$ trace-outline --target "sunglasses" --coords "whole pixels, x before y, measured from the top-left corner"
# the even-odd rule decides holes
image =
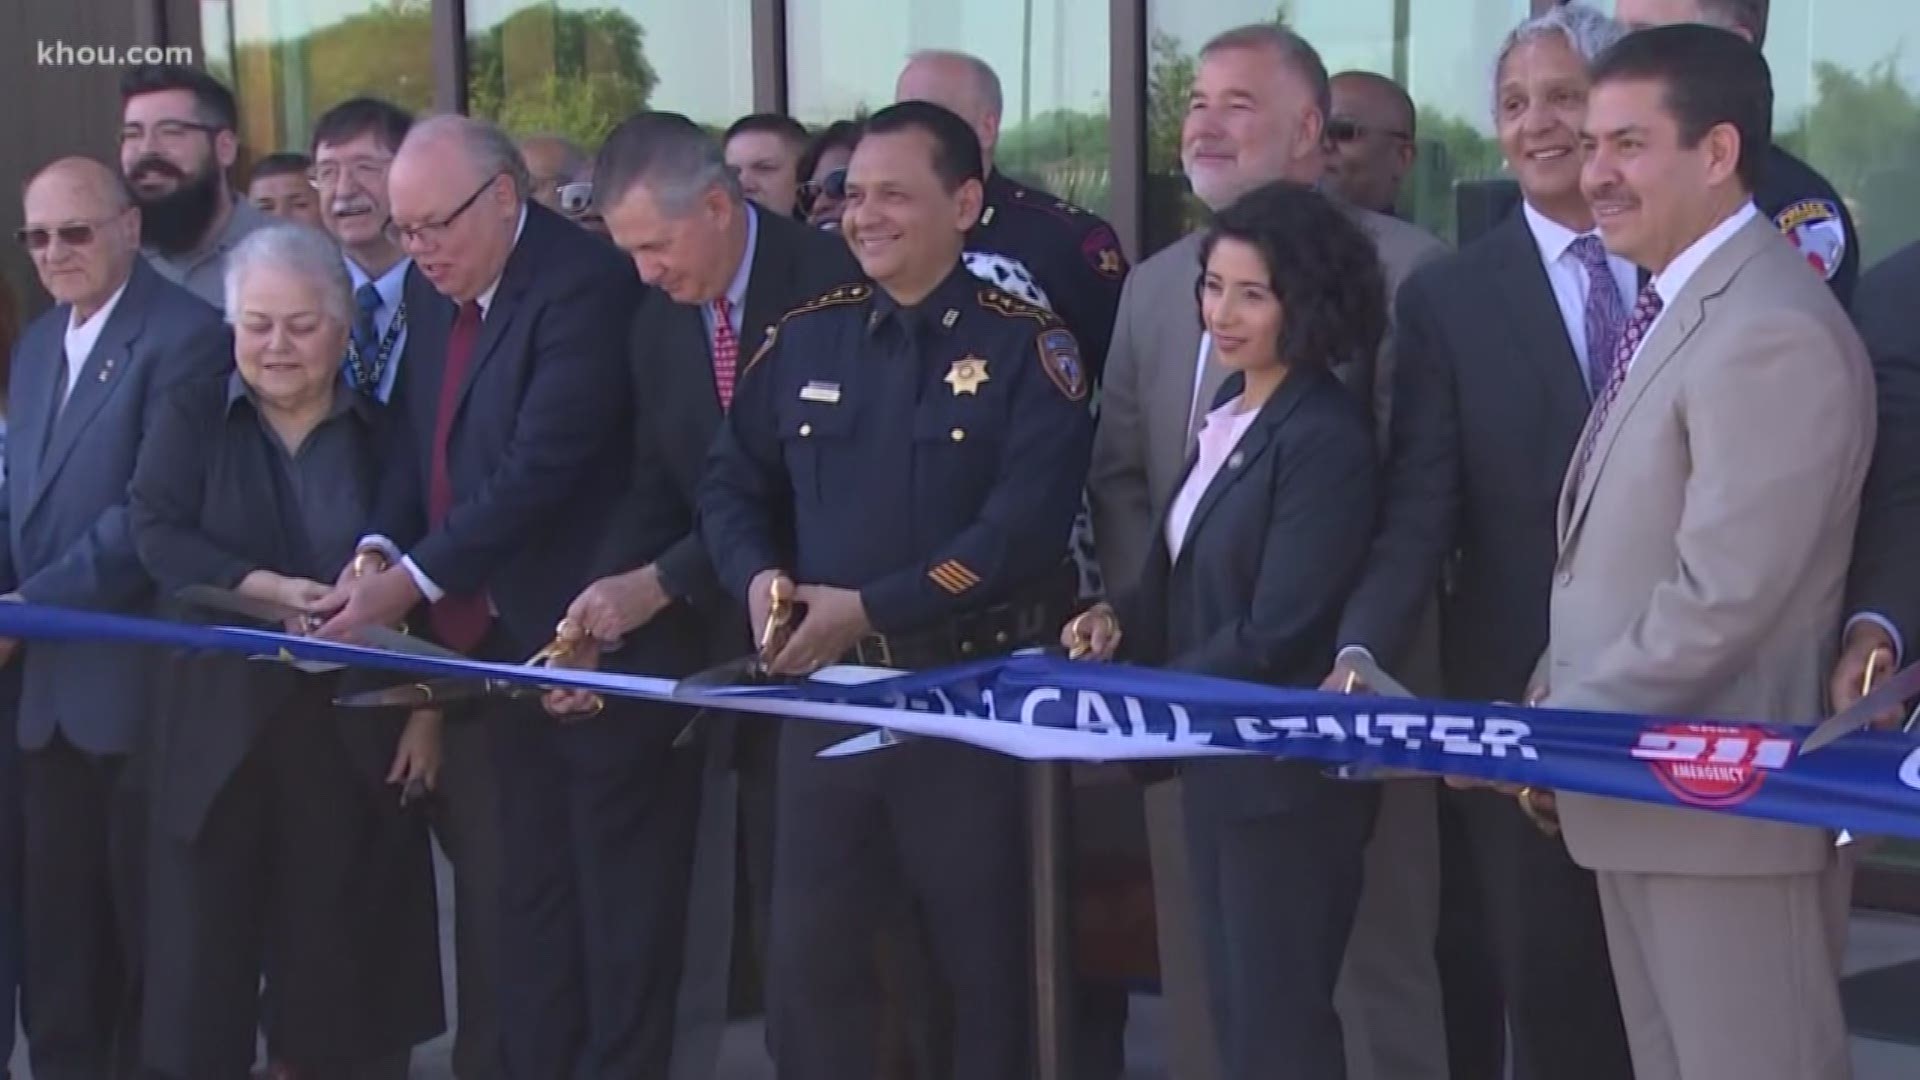
[[[835,200],[845,199],[846,190],[847,169],[841,168],[830,172],[819,181],[808,181],[800,185],[800,193],[802,198],[810,202],[823,195]]]
[[[32,252],[40,252],[48,248],[55,236],[67,247],[82,247],[92,244],[96,237],[96,228],[111,218],[100,221],[69,223],[51,227],[23,227],[15,230],[15,238],[23,247]]]
[[[589,180],[559,184],[556,190],[561,209],[568,214],[584,214],[592,204],[593,186]]]
[[[1410,140],[1414,137],[1410,133],[1394,129],[1369,127],[1347,118],[1332,118],[1326,124],[1326,135],[1333,143],[1349,143],[1371,134],[1378,134],[1402,140]]]

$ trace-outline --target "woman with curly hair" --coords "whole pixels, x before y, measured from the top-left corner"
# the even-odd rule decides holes
[[[1360,570],[1374,526],[1377,466],[1368,409],[1328,368],[1375,352],[1386,328],[1385,288],[1374,245],[1348,215],[1312,188],[1276,182],[1250,192],[1216,218],[1202,245],[1198,306],[1218,360],[1233,371],[1207,415],[1184,479],[1163,518],[1138,586],[1068,623],[1062,640],[1096,657],[1281,686],[1314,689],[1334,659],[1338,617]],[[1360,892],[1363,854],[1377,806],[1377,786],[1333,780],[1313,761],[1236,758],[1189,763],[1183,787],[1197,921],[1205,944],[1211,1002],[1225,1075],[1233,1080],[1340,1080],[1347,1074],[1333,995]]]

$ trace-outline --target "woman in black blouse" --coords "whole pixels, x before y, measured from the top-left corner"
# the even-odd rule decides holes
[[[1375,518],[1376,460],[1367,407],[1329,372],[1331,364],[1377,350],[1387,322],[1382,275],[1372,242],[1345,212],[1311,188],[1280,182],[1255,190],[1218,216],[1203,243],[1198,295],[1214,358],[1234,371],[1209,409],[1185,478],[1161,522],[1136,590],[1082,614],[1063,630],[1064,643],[1143,665],[1312,690],[1333,661],[1338,617],[1367,551]],[[1340,1023],[1331,1002],[1360,890],[1362,856],[1377,805],[1375,786],[1332,780],[1313,760],[1214,759],[1185,766],[1185,814],[1195,894],[1224,1075],[1232,1080],[1339,1080],[1346,1075]]]
[[[261,975],[266,975],[265,1028],[276,1055],[304,1078],[367,1076],[370,1064],[404,1078],[408,1049],[443,1030],[434,890],[425,819],[401,808],[408,781],[431,787],[438,765],[439,717],[368,714],[334,707],[342,676],[231,655],[181,654],[165,664],[155,729],[144,1057],[149,1070],[181,1080],[246,1080],[253,1062]],[[225,378],[182,386],[155,420],[132,484],[130,516],[140,556],[165,598],[187,585],[212,585],[309,612],[352,557],[373,501],[382,420],[375,404],[349,389],[339,373],[351,322],[351,290],[338,250],[324,235],[301,226],[275,225],[251,234],[229,256],[226,308],[235,333],[235,370]]]

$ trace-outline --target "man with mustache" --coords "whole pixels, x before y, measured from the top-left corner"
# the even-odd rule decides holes
[[[227,176],[238,154],[237,111],[233,93],[202,71],[182,65],[153,64],[133,67],[122,77],[123,123],[120,147],[121,166],[141,213],[141,245],[148,262],[163,275],[217,307],[223,304],[226,255],[244,236],[272,220],[234,193]]]

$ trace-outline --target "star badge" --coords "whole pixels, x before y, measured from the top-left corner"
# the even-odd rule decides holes
[[[944,380],[951,387],[955,396],[963,394],[978,394],[980,385],[989,381],[986,360],[970,355],[953,362]]]

